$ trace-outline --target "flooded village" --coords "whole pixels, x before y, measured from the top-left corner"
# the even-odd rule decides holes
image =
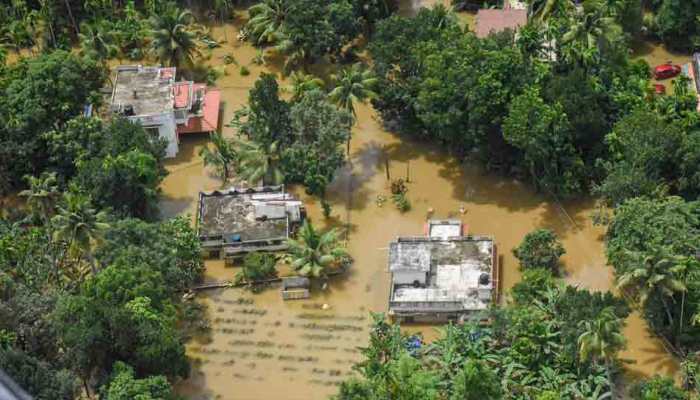
[[[521,278],[511,251],[528,231],[542,227],[552,229],[561,239],[567,252],[563,258],[565,283],[595,290],[614,290],[612,269],[606,265],[603,239],[605,228],[593,225],[594,199],[562,203],[536,192],[527,184],[486,172],[477,165],[462,164],[440,147],[400,137],[385,129],[371,105],[358,105],[350,151],[350,159],[330,187],[327,197],[333,208],[331,219],[324,219],[319,203],[297,188],[290,188],[304,203],[308,216],[316,223],[348,228],[347,245],[354,262],[347,276],[332,280],[327,290],[313,290],[310,300],[283,301],[276,286],[255,294],[243,289],[216,289],[199,293],[196,299],[207,306],[211,325],[211,335],[192,340],[186,348],[195,365],[191,378],[177,385],[179,393],[193,399],[251,399],[258,398],[323,399],[336,392],[338,384],[352,374],[351,366],[361,358],[357,348],[366,345],[371,312],[388,312],[391,282],[388,264],[390,245],[397,237],[419,235],[430,218],[456,219],[464,223],[470,234],[493,236],[499,251],[501,301],[506,301],[509,289]],[[165,217],[188,213],[195,219],[199,192],[220,189],[220,182],[204,166],[198,155],[200,147],[207,145],[207,137],[182,137],[177,157],[167,162],[169,174],[163,183],[162,211]],[[259,73],[269,71],[277,74],[281,87],[286,83],[274,61],[263,67],[251,63],[257,51],[247,43],[235,40],[243,21],[239,20],[234,24],[212,29],[216,39],[228,38],[222,47],[213,50],[210,63],[217,64],[225,54],[232,52],[240,65],[248,66],[252,74],[242,77],[234,67],[217,81],[224,106],[221,121],[227,124],[235,111],[245,105],[248,92]],[[635,312],[627,319],[624,333],[629,341],[621,356],[631,377],[648,376],[659,373],[673,375],[678,369],[677,362],[651,333],[639,313]],[[412,209],[404,214],[376,201],[388,191],[386,159],[390,177],[404,177],[408,183]],[[206,260],[206,281],[231,280],[237,267],[227,267],[222,259]],[[670,54],[658,46],[644,44],[640,54],[652,64],[658,61],[689,61],[690,57]],[[403,328],[410,332],[420,332],[428,341],[438,336],[439,325],[412,323]],[[400,12],[410,14],[430,2],[403,1]],[[474,21],[474,14],[460,13],[460,20],[467,24]],[[234,129],[224,126],[222,130],[226,136],[234,136]]]
[[[528,277],[515,250],[529,233],[543,228],[554,233],[565,250],[559,261],[559,270],[547,275],[555,282],[595,292],[611,292],[628,309],[620,329],[624,343],[612,359],[621,366],[621,378],[614,383],[607,358],[604,367],[595,356],[589,360],[590,376],[606,376],[610,391],[598,398],[623,399],[612,392],[661,374],[686,387],[680,358],[671,345],[652,331],[642,306],[633,302],[618,284],[620,279],[606,253],[606,225],[593,222],[601,213],[601,198],[581,189],[572,201],[524,178],[530,171],[495,172],[439,139],[424,140],[404,134],[369,102],[355,101],[345,162],[319,197],[302,185],[260,181],[251,185],[232,167],[223,174],[206,161],[203,150],[216,148],[212,139],[217,132],[238,146],[240,112],[249,105],[249,93],[261,76],[273,75],[285,100],[294,98],[294,81],[280,52],[251,44],[245,27],[251,16],[243,5],[231,5],[231,20],[209,13],[200,31],[214,45],[201,49],[198,60],[211,74],[183,80],[175,67],[112,57],[103,60],[110,72],[110,93],[103,89],[105,113],[140,124],[148,135],[163,139],[165,156],[157,162],[168,172],[160,182],[154,224],[182,216],[192,224],[202,280],[171,290],[184,307],[168,316],[187,339],[182,357],[190,362],[188,372],[166,375],[175,395],[194,400],[317,400],[333,398],[348,380],[362,375],[358,367],[372,334],[373,314],[380,313],[420,345],[440,341],[448,324],[470,324],[486,328],[497,318],[490,310],[513,303],[512,288]],[[464,5],[454,12],[460,27],[468,26],[477,41],[508,28],[516,31],[528,23],[527,1],[505,0],[501,7],[481,8],[449,0],[398,0],[398,15],[413,18],[424,7]],[[662,72],[689,78],[689,91],[700,99],[700,52],[694,55],[670,51],[661,43],[638,39],[630,44],[629,59],[647,61],[655,78],[641,97],[670,96],[678,89]],[[335,271],[316,275],[299,273],[287,251],[306,222],[312,222],[318,231],[334,230],[347,254]],[[272,254],[275,272],[255,284],[240,273],[245,255]],[[76,376],[78,398],[111,398],[103,385],[105,369]],[[343,62],[325,55],[302,69],[329,87]],[[374,68],[366,31],[353,38],[357,62]],[[186,333],[184,313],[203,309],[196,334]],[[23,208],[24,198],[14,194],[0,198],[1,208]],[[86,257],[76,257],[96,273],[90,244],[102,241],[88,236]],[[542,49],[544,63],[557,60],[551,38]],[[149,299],[144,303],[128,302],[128,312],[148,311]],[[579,160],[581,165],[564,165],[559,173],[590,166]],[[174,241],[184,240],[179,231],[165,229]],[[409,206],[402,209],[393,196],[399,192]],[[21,59],[19,51],[8,56],[8,64]],[[8,338],[0,328],[0,351]],[[131,370],[131,379],[149,374]],[[89,268],[84,267],[80,280],[90,275]],[[92,106],[86,106],[85,117],[92,116]],[[120,226],[121,231],[125,237],[134,233]]]

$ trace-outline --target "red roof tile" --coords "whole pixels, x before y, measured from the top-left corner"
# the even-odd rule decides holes
[[[174,83],[172,89],[174,97],[174,108],[184,108],[188,106],[190,101],[190,89],[192,86],[192,82],[183,81],[185,82],[178,82]]]
[[[187,125],[178,125],[177,131],[179,134],[186,133],[199,133],[216,131],[218,126],[220,105],[221,94],[218,89],[208,88],[203,84],[193,84],[193,92],[203,89],[206,90],[202,106],[201,116],[189,118]]]
[[[516,30],[518,27],[523,26],[527,23],[527,14],[526,10],[512,9],[505,10],[497,9],[482,9],[478,11],[476,18],[476,27],[475,31],[478,38],[483,38],[494,32],[499,32],[509,28]]]

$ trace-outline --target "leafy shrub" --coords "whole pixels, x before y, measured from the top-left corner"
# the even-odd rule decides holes
[[[275,256],[269,253],[254,252],[246,255],[243,260],[243,266],[240,272],[236,276],[236,282],[241,283],[245,282],[252,285],[257,281],[259,281],[277,276],[276,263]]]
[[[688,400],[689,397],[679,388],[675,387],[674,382],[671,378],[657,376],[653,378],[642,382],[635,386],[631,391],[632,396],[631,398],[635,400]]]
[[[547,229],[538,229],[527,234],[520,245],[513,250],[514,256],[519,260],[521,270],[536,268],[545,268],[550,270],[555,273],[559,264],[559,259],[565,252],[565,250],[554,233]]]
[[[245,66],[241,66],[240,69],[240,75],[242,76],[246,76],[250,75],[250,73],[249,69]]]

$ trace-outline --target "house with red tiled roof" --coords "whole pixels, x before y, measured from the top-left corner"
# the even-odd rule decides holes
[[[110,107],[113,114],[122,116],[139,123],[148,131],[167,142],[166,157],[173,157],[177,154],[180,136],[184,134],[215,132],[218,128],[221,92],[204,84],[189,81],[175,81],[176,68],[139,66],[121,66],[117,67]]]
[[[509,7],[505,9],[480,9],[476,16],[476,25],[475,32],[478,38],[484,38],[493,33],[497,33],[507,29],[512,29],[516,32],[520,26],[524,26],[527,22],[527,11],[524,9],[517,9]]]

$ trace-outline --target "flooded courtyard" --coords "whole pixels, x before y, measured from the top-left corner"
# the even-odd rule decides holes
[[[357,106],[358,118],[353,130],[349,163],[338,175],[329,190],[328,199],[333,209],[331,219],[323,219],[318,200],[304,195],[303,190],[294,190],[304,201],[310,218],[321,226],[347,227],[347,246],[355,261],[349,273],[332,281],[326,291],[315,288],[311,299],[283,302],[277,288],[271,287],[257,294],[241,289],[218,289],[199,293],[196,299],[207,306],[212,334],[191,340],[187,349],[193,365],[191,378],[178,384],[178,393],[193,399],[324,399],[336,392],[338,384],[352,374],[351,365],[361,358],[358,348],[367,344],[370,312],[386,312],[389,287],[387,264],[387,243],[401,235],[421,235],[426,218],[459,218],[467,225],[469,233],[494,235],[498,249],[501,268],[501,291],[506,293],[521,277],[511,251],[527,233],[536,228],[550,228],[559,235],[567,251],[563,258],[566,283],[594,290],[611,290],[614,286],[611,268],[606,265],[603,239],[604,227],[593,226],[590,218],[595,201],[587,200],[563,204],[534,192],[527,184],[487,173],[477,166],[462,164],[438,146],[401,138],[383,128],[378,116],[369,105]],[[170,173],[163,184],[162,214],[166,217],[181,214],[194,215],[199,191],[219,188],[221,184],[203,164],[198,151],[209,142],[203,135],[182,138],[178,157],[166,163]],[[223,123],[227,123],[235,111],[247,102],[248,91],[262,71],[277,73],[281,87],[286,85],[275,65],[259,66],[251,62],[258,50],[234,39],[238,33],[235,25],[213,30],[216,38],[228,37],[228,43],[212,52],[210,64],[219,65],[224,54],[233,54],[238,65],[230,65],[217,83],[225,103]],[[620,357],[631,362],[627,368],[633,375],[673,374],[677,367],[675,362],[649,333],[643,320],[635,313],[628,319],[625,333],[629,344]],[[390,203],[382,204],[376,199],[389,193],[387,174],[392,178],[408,178],[408,195],[413,209],[401,215]],[[231,280],[238,269],[224,266],[223,260],[208,260],[205,280]],[[428,340],[438,335],[436,326],[409,326],[408,331],[421,331]],[[252,71],[248,77],[239,75],[239,65],[244,65]],[[223,127],[224,136],[233,137],[234,129]]]

